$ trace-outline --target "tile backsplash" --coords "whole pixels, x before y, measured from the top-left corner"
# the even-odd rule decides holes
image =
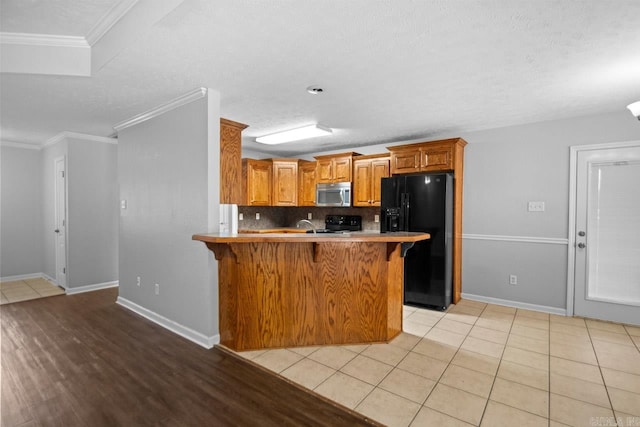
[[[310,212],[312,215],[312,222],[316,228],[325,228],[325,215],[358,215],[362,216],[362,226],[363,230],[379,231],[380,227],[379,223],[374,222],[374,216],[380,214],[380,207],[362,208],[332,208],[310,207],[270,207],[238,206],[238,212],[243,215],[243,220],[238,222],[238,229],[262,229],[282,227],[295,227],[297,222],[302,219],[307,219]],[[260,219],[256,221],[256,213],[260,213]]]

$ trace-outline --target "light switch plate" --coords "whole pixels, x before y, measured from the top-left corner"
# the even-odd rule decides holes
[[[531,212],[544,212],[545,210],[545,202],[543,201],[529,201],[528,204],[528,211]]]

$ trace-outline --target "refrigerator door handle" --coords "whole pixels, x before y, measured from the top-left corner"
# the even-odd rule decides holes
[[[403,194],[404,198],[403,208],[404,212],[403,231],[409,231],[409,227],[410,205],[410,193],[405,193]]]

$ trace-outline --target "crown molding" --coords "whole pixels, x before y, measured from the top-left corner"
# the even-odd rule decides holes
[[[53,145],[65,139],[70,138],[81,139],[87,141],[105,143],[113,144],[117,144],[118,142],[116,138],[103,137],[94,135],[80,133],[74,132],[64,131],[47,140],[42,144],[41,148]]]
[[[113,126],[117,133],[125,129],[156,117],[174,109],[204,97],[207,93],[207,88],[200,87],[172,100],[157,107],[149,110],[117,124]]]
[[[0,146],[4,147],[19,148],[23,149],[40,150],[42,147],[39,145],[20,142],[10,141],[4,140],[0,140]]]
[[[86,48],[90,47],[87,41],[84,37],[76,36],[53,35],[43,34],[20,33],[0,32],[0,43],[10,45],[44,46],[57,47],[65,47]]]
[[[134,7],[139,0],[122,0],[110,9],[106,15],[102,17],[98,23],[90,30],[86,36],[86,40],[89,45],[92,46],[96,43],[119,21]]]

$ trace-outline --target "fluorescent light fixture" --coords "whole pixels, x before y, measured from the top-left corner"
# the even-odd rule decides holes
[[[276,133],[256,138],[256,141],[265,144],[278,144],[315,137],[323,136],[332,134],[332,129],[316,124],[299,128]]]
[[[638,101],[628,105],[627,107],[638,120],[640,120],[640,101]]]

